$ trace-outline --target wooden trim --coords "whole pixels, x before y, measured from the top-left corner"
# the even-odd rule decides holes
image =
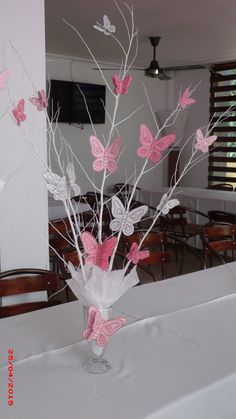
[[[228,182],[236,183],[236,177],[230,177],[226,176],[228,177],[209,175],[208,177],[208,181],[215,181],[225,183],[230,183]]]
[[[225,167],[219,166],[210,166],[212,165],[208,166],[209,171],[218,172],[225,172],[236,173],[236,166],[234,169],[234,167],[230,167],[226,166]],[[236,182],[236,179],[235,180]]]

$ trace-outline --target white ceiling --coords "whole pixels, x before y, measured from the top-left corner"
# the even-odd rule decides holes
[[[236,0],[135,0],[131,2],[127,0],[129,5],[133,4],[136,24],[139,30],[139,50],[135,65],[147,67],[151,59],[152,50],[147,37],[158,35],[163,37],[157,50],[157,58],[161,67],[180,65],[203,64],[232,61],[236,60]],[[114,42],[109,36],[105,36],[92,28],[96,21],[102,22],[103,15],[106,14],[117,29],[116,34],[122,40],[125,30],[124,25],[115,4],[112,0],[45,0],[46,14],[46,46],[47,52],[80,57],[85,59],[90,58],[86,49],[75,33],[62,21],[63,17],[76,27],[84,37],[99,61],[120,62],[119,48],[114,48]],[[117,0],[123,11],[127,10],[122,1]]]

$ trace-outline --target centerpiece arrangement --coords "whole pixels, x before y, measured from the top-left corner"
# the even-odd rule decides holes
[[[132,235],[137,225],[148,212],[148,206],[144,204],[132,207],[136,189],[142,177],[162,164],[165,153],[169,153],[178,140],[174,132],[168,135],[163,135],[164,130],[173,126],[179,114],[195,103],[194,89],[187,85],[180,94],[175,107],[161,127],[156,124],[156,132],[152,133],[150,129],[142,120],[139,127],[139,138],[133,140],[136,144],[136,158],[142,162],[140,170],[134,169],[126,181],[131,186],[125,200],[121,199],[120,191],[111,196],[106,195],[107,180],[119,169],[119,162],[126,139],[120,137],[118,128],[121,123],[129,121],[139,108],[125,117],[123,121],[118,121],[118,112],[121,97],[128,94],[132,84],[133,76],[129,72],[136,57],[138,31],[135,27],[133,9],[125,4],[128,19],[117,4],[118,9],[124,22],[127,34],[127,46],[123,44],[116,35],[116,28],[105,14],[102,23],[96,22],[93,29],[103,36],[109,36],[122,51],[123,57],[119,72],[110,79],[106,77],[94,55],[78,30],[68,23],[88,49],[113,100],[113,105],[105,110],[110,125],[109,132],[104,132],[103,138],[98,138],[91,118],[91,126],[93,133],[88,139],[88,151],[94,158],[92,166],[95,174],[99,175],[96,183],[88,174],[81,160],[73,151],[70,145],[60,134],[57,120],[50,120],[47,111],[48,101],[44,89],[35,90],[30,98],[21,98],[12,110],[12,119],[20,127],[27,122],[26,101],[28,106],[34,106],[36,111],[44,112],[47,119],[48,131],[48,162],[44,162],[46,169],[43,175],[48,189],[54,199],[63,202],[70,228],[69,246],[77,252],[79,262],[77,268],[69,262],[67,267],[71,275],[68,285],[84,306],[86,326],[82,336],[90,342],[93,355],[85,362],[85,368],[92,373],[106,372],[111,366],[103,357],[104,349],[110,337],[125,324],[125,319],[121,317],[111,319],[112,306],[125,292],[139,282],[136,267],[139,261],[149,256],[148,250],[143,249],[143,243],[161,214],[167,214],[170,209],[179,204],[175,196],[176,188],[183,177],[192,167],[204,158],[209,148],[216,141],[216,136],[211,136],[211,131],[222,117],[215,123],[199,129],[186,140],[180,151],[180,157],[188,142],[192,141],[192,150],[187,162],[179,175],[176,169],[172,179],[172,185],[162,197],[140,242],[133,242],[126,256],[126,261],[121,269],[117,269],[115,264],[118,248],[123,237]],[[80,203],[81,189],[76,179],[76,169],[77,165],[89,181],[94,191],[100,197],[97,207],[91,207],[94,232],[82,223],[78,209]],[[0,75],[0,87],[6,85],[11,73],[6,68]],[[104,213],[110,217],[108,236],[104,226]],[[4,182],[0,180],[0,189],[4,188]],[[57,163],[52,167],[52,159]],[[150,107],[154,118],[154,113]]]

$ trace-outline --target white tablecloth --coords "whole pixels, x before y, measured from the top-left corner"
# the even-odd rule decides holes
[[[0,407],[1,417],[15,419],[178,419],[236,419],[236,400],[234,395],[236,386],[236,344],[235,329],[236,307],[236,263],[225,266],[211,269],[154,284],[135,287],[116,304],[114,315],[121,311],[128,315],[128,325],[111,338],[106,351],[106,356],[113,367],[107,374],[91,375],[81,367],[87,355],[87,342],[81,341],[82,319],[82,311],[79,301],[23,315],[0,320],[1,347],[0,352]],[[9,407],[7,403],[7,387],[8,383],[7,352],[9,347],[14,349],[16,360],[14,366],[14,406]]]

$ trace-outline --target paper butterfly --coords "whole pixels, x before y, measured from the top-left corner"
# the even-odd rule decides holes
[[[118,167],[115,159],[118,157],[120,150],[121,145],[121,141],[120,138],[115,139],[111,145],[109,147],[105,148],[101,142],[94,136],[92,135],[90,138],[91,151],[94,157],[96,157],[95,161],[93,163],[93,169],[97,172],[99,172],[106,169],[112,173],[116,171]]]
[[[116,29],[114,25],[111,25],[109,18],[105,15],[103,17],[103,25],[97,22],[96,21],[97,25],[92,26],[97,30],[104,33],[106,35],[112,35],[110,34],[115,33]]]
[[[47,182],[47,186],[48,190],[52,193],[55,200],[65,201],[66,199],[70,198],[70,193],[69,195],[68,187],[66,182],[66,178],[65,176],[61,177],[58,175],[52,172],[48,171],[43,174],[44,177]]]
[[[132,262],[132,263],[136,265],[141,260],[143,260],[149,257],[150,256],[150,252],[148,250],[144,250],[140,251],[138,249],[138,244],[135,242],[133,242],[131,246],[130,251],[126,256],[128,260]]]
[[[168,135],[157,140],[155,140],[153,136],[148,127],[144,124],[142,124],[140,128],[140,141],[142,145],[137,150],[137,155],[142,158],[147,158],[153,162],[159,162],[161,159],[161,151],[163,151],[167,149],[170,144],[174,141],[176,137],[175,134]]]
[[[16,107],[12,111],[12,113],[15,119],[18,126],[20,126],[22,122],[26,120],[26,116],[24,112],[24,109],[25,103],[24,99],[21,99],[18,103]]]
[[[196,133],[196,141],[197,141],[194,146],[194,147],[196,150],[200,150],[204,153],[208,152],[209,146],[213,144],[216,141],[217,137],[216,135],[205,137],[200,129],[198,129]]]
[[[73,191],[75,196],[80,194],[81,193],[81,189],[80,189],[79,185],[76,184],[76,179],[74,167],[72,162],[68,162],[66,169],[67,174],[67,176],[68,174],[69,184]]]
[[[176,199],[172,199],[168,200],[168,198],[167,194],[164,194],[162,197],[160,202],[158,206],[157,205],[157,209],[159,212],[160,210],[162,214],[165,215],[170,212],[169,211],[169,210],[177,206],[180,202]]]
[[[125,325],[126,319],[123,317],[118,317],[114,319],[110,320],[105,320],[103,319],[100,311],[93,306],[90,306],[88,312],[88,327],[83,332],[83,337],[89,341],[96,340],[98,346],[102,347],[106,346],[108,342],[108,338],[116,332]]]
[[[38,111],[42,111],[45,108],[47,108],[48,104],[45,91],[43,89],[40,91],[38,91],[38,97],[33,97],[29,98],[29,101],[35,106]]]
[[[112,78],[115,88],[114,90],[115,94],[127,94],[128,92],[128,88],[132,80],[132,76],[131,75],[127,75],[122,81],[117,74],[114,74],[112,77]]]
[[[117,243],[117,238],[114,237],[110,238],[105,238],[102,244],[98,243],[91,233],[87,232],[83,232],[81,235],[81,239],[85,252],[86,252],[85,263],[98,266],[103,270],[108,270],[109,266],[109,258],[112,254],[114,250]]]
[[[144,205],[131,210],[130,212],[126,211],[124,206],[120,200],[117,196],[112,196],[112,214],[115,218],[110,222],[110,227],[112,231],[122,231],[124,235],[128,236],[133,234],[134,230],[133,224],[138,223],[148,210],[148,206]]]
[[[183,109],[184,109],[188,106],[196,102],[196,100],[192,98],[188,97],[191,95],[190,89],[190,85],[188,88],[186,88],[182,95],[179,99],[179,102],[178,102],[182,108]]]
[[[0,73],[0,89],[4,88],[4,87],[6,84],[10,75],[10,71],[9,69],[5,69],[4,71]]]

